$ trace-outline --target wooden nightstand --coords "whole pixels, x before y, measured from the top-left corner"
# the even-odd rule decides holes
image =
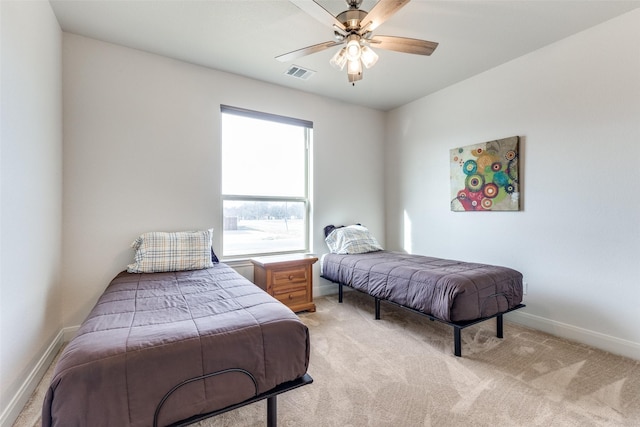
[[[287,306],[294,312],[305,311],[315,312],[316,308],[313,302],[313,282],[312,265],[319,259],[315,256],[296,254],[292,255],[282,255],[258,257],[250,259],[254,265],[254,283]]]

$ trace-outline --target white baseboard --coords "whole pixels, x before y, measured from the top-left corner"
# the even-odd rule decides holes
[[[568,324],[551,320],[546,318],[519,311],[505,315],[505,320],[548,333],[552,335],[564,338],[591,346],[609,352],[637,360],[640,360],[640,344],[630,341],[585,329]]]
[[[336,300],[337,298],[337,285],[332,283],[330,283],[326,285],[320,284],[318,286],[314,286],[313,292],[314,296],[319,296],[336,295]]]
[[[64,334],[62,329],[56,336],[47,348],[26,378],[7,406],[0,415],[0,427],[11,427],[17,418],[46,372],[64,342]]]
[[[69,327],[63,328],[61,332],[62,332],[64,341],[62,342],[67,343],[73,339],[77,333],[80,327],[80,325],[76,325]]]

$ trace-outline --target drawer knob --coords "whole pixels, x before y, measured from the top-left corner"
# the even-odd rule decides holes
[[[290,281],[294,279],[294,275],[290,274],[288,278],[289,278]]]
[[[293,295],[291,294],[290,293],[288,297],[291,301],[293,299]]]

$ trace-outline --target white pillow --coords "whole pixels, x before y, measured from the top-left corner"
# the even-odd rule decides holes
[[[334,229],[325,239],[330,251],[337,254],[357,254],[383,250],[382,247],[366,227],[358,225],[349,225],[351,226],[342,227]]]
[[[130,246],[136,250],[134,263],[128,265],[127,272],[132,273],[149,273],[205,269],[213,266],[212,257],[212,239],[213,229],[201,231],[173,232],[150,232],[140,235]]]

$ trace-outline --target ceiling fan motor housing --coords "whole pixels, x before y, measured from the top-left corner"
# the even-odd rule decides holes
[[[360,24],[362,20],[369,13],[359,9],[351,9],[346,11],[345,11],[336,16],[336,19],[342,23],[345,27],[348,32],[352,32],[360,30]]]

